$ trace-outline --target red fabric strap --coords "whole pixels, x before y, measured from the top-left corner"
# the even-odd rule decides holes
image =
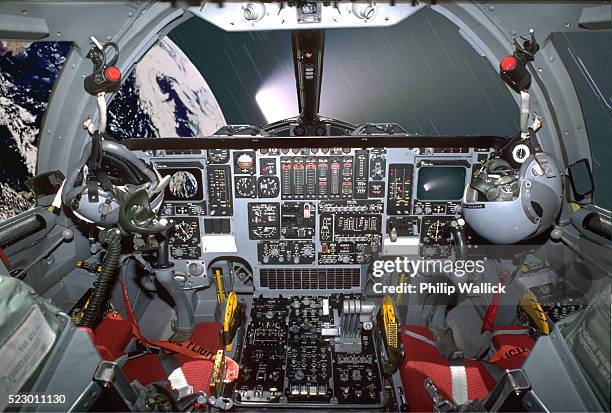
[[[141,332],[137,323],[136,318],[129,300],[127,289],[123,280],[119,279],[125,303],[125,307],[128,318],[132,326],[132,334],[144,345],[157,347],[168,351],[186,356],[195,359],[202,359],[214,362],[216,353],[209,350],[204,346],[197,342],[190,339],[183,341],[171,341],[149,340],[144,337]],[[226,356],[226,365],[238,365],[235,361]]]
[[[502,293],[495,293],[492,298],[491,302],[488,307],[483,319],[481,327],[481,333],[484,333],[486,331],[493,331],[494,327],[500,302],[502,297]],[[499,284],[505,284],[505,280],[507,275],[506,271],[499,274]]]
[[[10,262],[8,258],[2,249],[1,247],[0,249],[0,259],[9,270],[10,266]]]

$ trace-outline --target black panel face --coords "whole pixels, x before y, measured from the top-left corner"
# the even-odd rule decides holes
[[[257,178],[254,176],[235,176],[235,193],[237,198],[256,198],[257,194]]]
[[[204,230],[206,234],[227,234],[231,233],[231,226],[230,219],[223,218],[215,219],[208,218],[204,220]]]
[[[256,156],[255,151],[233,151],[234,174],[247,174],[254,175],[256,170]]]
[[[231,171],[229,166],[208,166],[207,170],[208,176],[208,188],[209,210],[209,215],[232,215],[233,211],[232,186]]]
[[[285,202],[282,204],[281,213],[282,218],[281,221],[281,233],[285,239],[311,239],[315,236],[316,211],[314,203],[308,202]]]
[[[387,150],[382,148],[374,148],[370,150],[370,165],[369,170],[371,180],[383,180],[386,175],[386,156]]]
[[[277,162],[275,158],[260,158],[259,162],[260,164],[260,175],[276,175],[277,173]]]
[[[383,198],[385,194],[385,182],[383,181],[369,181],[368,184],[368,196],[371,198]]]
[[[255,240],[274,239],[280,239],[280,208],[278,203],[249,203],[248,206],[249,228],[249,239]]]
[[[328,201],[319,204],[320,221],[319,226],[319,235],[321,246],[319,253],[319,264],[364,264],[370,262],[381,253],[382,245],[381,229],[382,225],[382,213],[383,206],[382,201]]]
[[[198,218],[179,218],[175,220],[175,225],[169,229],[169,234],[168,241],[171,257],[174,259],[193,259],[201,257],[200,236],[200,230]]]
[[[278,177],[274,176],[259,176],[257,183],[257,192],[259,198],[274,198],[278,197],[280,190],[280,183]]]
[[[287,241],[262,241],[258,243],[258,258],[260,263],[266,265],[281,265],[304,264],[313,264],[315,261],[316,247],[312,241],[298,240],[289,240]]]
[[[369,164],[369,152],[366,150],[357,150],[355,153],[355,157],[353,177],[354,199],[368,199]]]
[[[241,375],[231,386],[234,399],[239,406],[263,407],[268,406],[294,408],[334,407],[376,409],[385,402],[378,350],[380,343],[376,343],[371,330],[361,329],[358,339],[362,347],[361,353],[357,354],[339,352],[333,344],[332,338],[321,335],[325,324],[333,323],[333,313],[342,311],[342,303],[355,297],[348,295],[333,295],[328,298],[311,296],[294,296],[290,298],[255,298],[250,315],[251,319],[239,360]],[[329,308],[329,314],[323,315],[325,306]]]
[[[230,157],[230,151],[227,149],[214,149],[208,150],[207,157],[207,162],[210,164],[224,164],[228,162]]]
[[[419,218],[412,216],[404,216],[400,217],[390,217],[387,221],[387,232],[389,235],[394,228],[398,236],[413,236],[419,234]]]
[[[441,258],[448,257],[451,253],[451,222],[454,217],[441,216],[439,217],[423,217],[421,222],[420,249],[421,256],[432,258]]]
[[[387,215],[410,215],[411,211],[411,203],[413,176],[413,165],[409,164],[389,164],[389,170],[387,196]]]

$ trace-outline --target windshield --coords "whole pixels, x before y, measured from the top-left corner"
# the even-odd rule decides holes
[[[432,10],[424,9],[410,19],[388,28],[326,30],[324,68],[321,94],[320,115],[358,124],[373,122],[391,122],[401,124],[408,132],[424,135],[512,135],[518,128],[518,106],[493,66],[473,49],[454,24]],[[169,136],[201,136],[215,132],[223,123],[263,125],[298,115],[296,84],[292,59],[290,31],[250,32],[227,32],[201,19],[191,19],[176,28],[146,55],[125,82],[110,108],[111,128],[117,138]],[[134,112],[134,100],[140,101],[140,111]]]

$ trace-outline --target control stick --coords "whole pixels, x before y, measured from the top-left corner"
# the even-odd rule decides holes
[[[453,239],[455,243],[455,255],[457,259],[461,260],[465,258],[467,254],[467,244],[465,236],[464,228],[465,222],[463,218],[459,218],[451,221],[451,232]]]
[[[179,284],[174,277],[174,264],[169,261],[168,229],[161,232],[162,239],[159,243],[156,267],[154,269],[156,279],[172,298],[176,307],[176,312],[177,316],[175,328],[176,333],[182,336],[184,335],[189,336],[195,325],[195,319],[193,310],[185,294]]]

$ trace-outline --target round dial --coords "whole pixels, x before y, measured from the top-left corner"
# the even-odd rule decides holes
[[[254,177],[247,176],[249,177],[236,177],[235,184],[236,196],[240,198],[254,198],[256,194],[256,181]]]
[[[194,235],[194,231],[193,226],[188,223],[183,221],[176,224],[173,231],[175,236],[184,242],[186,242],[191,239]]]
[[[229,159],[229,150],[225,149],[210,149],[212,150],[208,150],[208,159],[209,163],[220,164],[227,163]]]
[[[446,237],[446,230],[447,222],[437,220],[432,222],[427,231],[427,235],[430,239],[434,241],[438,241]]]
[[[273,176],[265,176],[259,178],[258,183],[258,193],[260,198],[274,198],[278,196],[280,187],[279,181],[277,177]]]

